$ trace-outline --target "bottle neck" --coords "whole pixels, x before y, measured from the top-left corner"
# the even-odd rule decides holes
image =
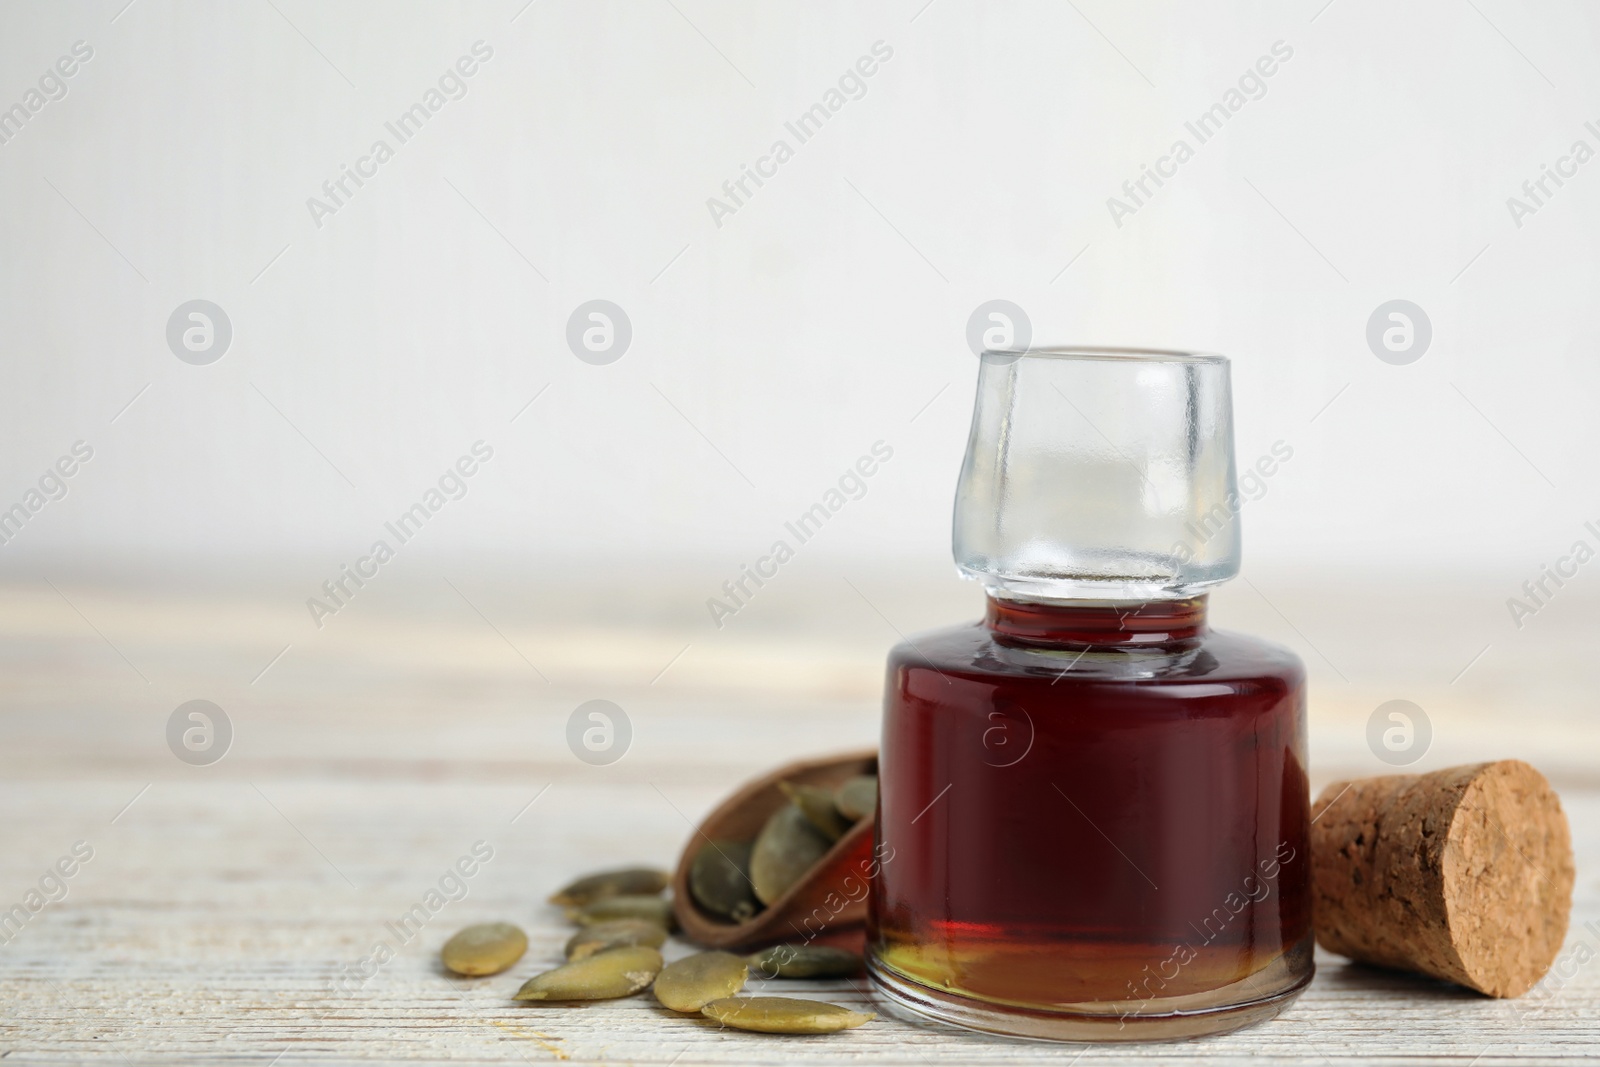
[[[988,597],[985,623],[1002,643],[1028,647],[1051,648],[1147,648],[1178,645],[1195,641],[1207,631],[1207,595],[1185,599],[1136,602],[1073,601],[1051,603]]]

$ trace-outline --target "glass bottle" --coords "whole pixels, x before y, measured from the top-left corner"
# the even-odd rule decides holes
[[[1037,349],[983,354],[970,439],[957,493],[953,541],[958,570],[986,586],[985,620],[908,638],[888,659],[877,832],[882,866],[873,886],[868,939],[869,968],[877,991],[899,1009],[977,1030],[1059,1040],[1167,1039],[1228,1030],[1276,1015],[1309,981],[1313,972],[1303,664],[1285,647],[1208,627],[1206,590],[1238,573],[1240,547],[1228,361],[1220,356],[1109,350]]]

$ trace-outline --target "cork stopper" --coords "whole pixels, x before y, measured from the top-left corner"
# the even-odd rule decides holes
[[[1568,824],[1555,792],[1539,772],[1522,761],[1508,760],[1447,769],[1423,775],[1383,776],[1329,785],[1314,804],[1311,843],[1316,935],[1323,949],[1369,963],[1420,972],[1499,997],[1521,996],[1543,977],[1562,946],[1568,924],[1575,873]]]

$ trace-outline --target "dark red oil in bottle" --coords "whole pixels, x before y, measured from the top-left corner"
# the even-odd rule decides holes
[[[1006,1011],[1140,1017],[1239,1004],[1296,990],[1310,978],[1309,799],[1305,768],[1304,667],[1294,653],[1265,641],[1208,629],[1203,598],[1138,604],[1045,605],[990,598],[986,621],[911,638],[890,653],[880,773],[879,848],[885,860],[873,887],[869,944],[874,969],[891,984]]]

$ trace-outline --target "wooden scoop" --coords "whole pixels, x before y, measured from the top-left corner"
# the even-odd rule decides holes
[[[685,936],[710,948],[744,951],[782,942],[835,945],[859,951],[863,942],[867,891],[877,866],[874,859],[874,817],[870,813],[851,827],[809,872],[770,905],[745,922],[738,924],[699,908],[689,889],[689,871],[699,851],[714,840],[754,841],[769,817],[790,801],[778,786],[783,782],[835,788],[853,776],[877,774],[876,750],[789,763],[739,789],[707,816],[686,845],[672,881],[674,911]]]

